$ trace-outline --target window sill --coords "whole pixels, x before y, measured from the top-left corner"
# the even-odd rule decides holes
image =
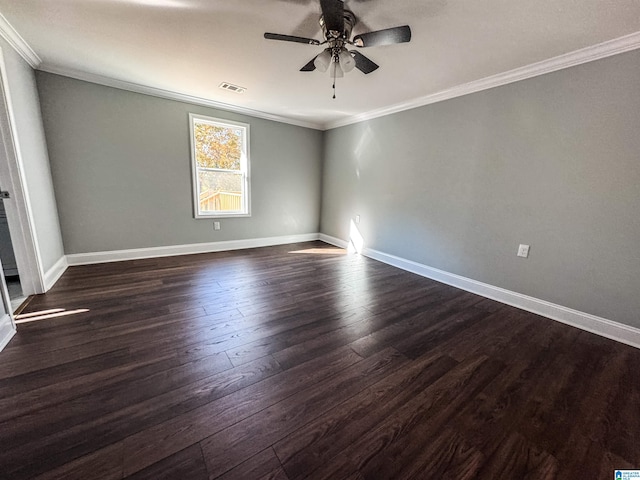
[[[236,218],[251,217],[251,213],[242,214],[244,213],[231,213],[229,214],[216,214],[200,215],[196,215],[195,214],[194,219],[198,220],[207,219],[215,219],[232,218]]]

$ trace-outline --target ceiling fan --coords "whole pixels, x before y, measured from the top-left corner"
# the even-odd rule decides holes
[[[339,78],[356,68],[365,74],[369,74],[379,68],[377,64],[356,50],[348,50],[346,46],[351,46],[361,48],[410,42],[411,38],[411,28],[407,25],[359,34],[350,40],[353,27],[357,24],[357,19],[353,12],[344,8],[344,0],[320,0],[322,14],[319,21],[325,41],[302,37],[271,33],[264,33],[265,39],[293,42],[317,46],[328,45],[325,49],[299,70],[303,72],[310,72],[316,70],[323,72],[329,70],[334,80],[334,99],[335,97],[335,78]]]

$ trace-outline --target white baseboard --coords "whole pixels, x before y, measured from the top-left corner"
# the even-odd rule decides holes
[[[169,246],[144,248],[86,253],[66,255],[66,259],[69,266],[103,263],[159,257],[216,252],[243,249],[280,245],[285,244],[319,240],[319,233],[304,234],[239,240]]]
[[[68,265],[66,256],[62,256],[44,275],[44,280],[45,292],[52,288],[57,281],[67,269]]]
[[[348,248],[349,243],[348,242],[341,239],[324,234],[320,233],[319,236],[319,240],[323,241],[324,242],[344,249]]]
[[[461,289],[499,302],[555,320],[610,339],[635,347],[640,349],[640,329],[617,322],[525,295],[454,274],[369,248],[365,248],[362,254],[368,257],[399,268]]]
[[[396,267],[514,307],[540,315],[640,349],[640,329],[543,300],[484,283],[409,260],[365,247],[363,255]],[[324,234],[313,233],[307,234],[194,244],[75,254],[71,254],[60,260],[47,273],[45,280],[48,290],[68,266],[113,262],[128,260],[253,248],[317,240],[343,248],[347,248],[349,243],[344,240]],[[5,345],[13,335],[12,333],[6,338]]]
[[[16,331],[10,319],[7,316],[7,321],[1,324],[0,325],[0,350],[1,352],[9,342],[14,335],[15,335]]]

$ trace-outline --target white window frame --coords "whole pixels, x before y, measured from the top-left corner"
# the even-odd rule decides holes
[[[194,218],[199,219],[224,218],[237,217],[251,217],[250,171],[250,156],[249,151],[250,125],[245,123],[201,115],[197,114],[189,113],[189,125],[191,148],[192,194]],[[244,199],[243,203],[244,207],[244,211],[201,213],[199,207],[200,187],[198,179],[198,168],[196,160],[194,125],[196,121],[200,123],[207,123],[218,126],[233,128],[242,128],[242,133],[241,171],[244,175]],[[238,172],[235,170],[212,169],[216,171],[226,172]]]

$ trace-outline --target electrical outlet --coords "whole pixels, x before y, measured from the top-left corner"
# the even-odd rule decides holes
[[[527,258],[529,254],[530,246],[528,245],[520,244],[518,249],[517,256],[525,258]]]
[[[355,223],[358,224],[360,223],[360,215],[356,215],[355,218]]]
[[[220,228],[220,222],[218,221],[214,221],[213,227],[214,225],[214,230],[220,230],[221,226]]]

